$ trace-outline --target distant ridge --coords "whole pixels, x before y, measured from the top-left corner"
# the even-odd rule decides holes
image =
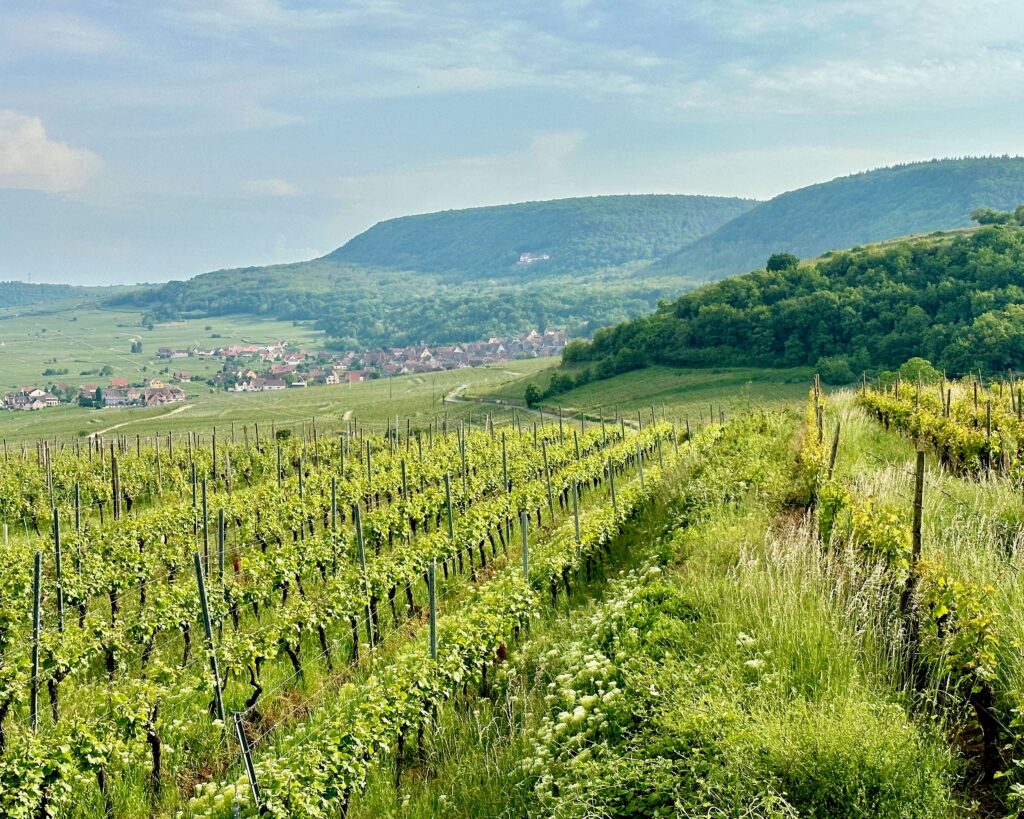
[[[784,193],[745,212],[718,229],[657,261],[651,273],[716,279],[758,268],[772,252],[785,251],[804,257],[903,236],[970,225],[970,212],[978,206],[1009,210],[1024,201],[1024,157],[992,157],[931,160],[866,171]]]
[[[935,160],[873,170],[785,193],[765,203],[712,197],[661,195],[607,196],[524,203],[410,216],[381,222],[320,259],[292,264],[218,271],[116,297],[112,303],[138,305],[153,319],[243,313],[312,321],[346,347],[454,342],[548,326],[566,328],[570,334],[587,336],[599,328],[637,317],[705,282],[761,267],[773,252],[788,252],[804,258],[843,248],[968,225],[974,207],[1009,209],[1024,201],[1024,157]]]
[[[381,222],[326,256],[327,260],[378,268],[411,270],[437,274],[450,274],[459,279],[504,278],[570,273],[619,266],[630,262],[649,261],[673,251],[716,229],[756,205],[754,200],[705,196],[671,195],[607,195],[454,210],[402,217]]]

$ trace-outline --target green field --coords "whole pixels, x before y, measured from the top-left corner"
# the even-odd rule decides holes
[[[501,407],[467,402],[443,403],[443,398],[464,384],[479,387],[496,386],[542,365],[535,362],[508,362],[490,367],[441,372],[434,375],[411,375],[347,385],[318,386],[260,393],[230,393],[203,385],[189,385],[187,402],[160,408],[111,408],[94,410],[68,406],[31,412],[0,412],[0,435],[10,441],[42,438],[71,438],[86,434],[112,432],[129,435],[174,432],[199,431],[258,423],[264,427],[298,425],[314,418],[326,428],[338,426],[351,419],[370,427],[382,427],[388,418],[412,419],[413,425],[443,413],[450,418],[482,418],[485,412],[503,418],[509,411]]]
[[[654,407],[660,416],[663,412],[672,417],[697,419],[707,416],[713,403],[715,414],[721,409],[727,412],[756,407],[774,408],[804,400],[813,374],[812,368],[765,369],[747,368],[725,368],[703,369],[654,366],[591,383],[544,401],[543,406],[610,415],[617,410],[624,413]],[[546,387],[554,370],[546,367],[520,379],[494,387],[478,388],[467,391],[467,396],[522,403],[525,388],[530,382]]]
[[[79,386],[85,384],[106,384],[110,377],[87,373],[109,365],[117,376],[134,381],[183,369],[195,377],[206,377],[220,370],[222,362],[195,358],[168,360],[155,358],[157,349],[164,346],[180,349],[192,347],[215,348],[240,343],[265,343],[287,340],[306,349],[318,350],[323,347],[324,335],[305,324],[240,316],[223,317],[155,324],[151,330],[140,324],[141,311],[102,309],[89,307],[8,314],[0,318],[0,390],[13,389],[27,384],[44,385],[56,382]],[[129,353],[132,340],[142,340],[142,354]],[[67,375],[44,376],[42,371],[49,369],[68,369]]]

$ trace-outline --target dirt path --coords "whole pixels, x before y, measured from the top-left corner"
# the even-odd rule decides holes
[[[470,386],[467,384],[462,384],[458,386],[445,396],[444,401],[446,403],[454,403],[460,400],[460,393]]]
[[[164,414],[157,416],[133,419],[116,424],[90,434],[90,437],[103,435],[113,430],[121,428],[129,425],[146,421],[163,419],[180,413],[192,408],[195,405],[189,404],[185,404]]]

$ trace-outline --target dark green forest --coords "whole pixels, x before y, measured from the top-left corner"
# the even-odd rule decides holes
[[[953,375],[983,369],[993,373],[1024,369],[1024,229],[1010,216],[1001,224],[990,224],[968,233],[946,234],[835,253],[812,263],[800,263],[788,253],[773,256],[766,268],[719,282],[660,305],[654,313],[595,333],[592,343],[574,342],[565,350],[565,363],[572,364],[575,375],[564,373],[554,383],[554,392],[582,382],[653,364],[696,366],[746,365],[772,367],[816,364],[834,384],[852,380],[863,372],[896,367],[912,356],[923,356]]]
[[[753,200],[702,196],[665,195],[634,195],[579,198],[468,209],[402,217],[378,223],[324,258],[367,267],[412,270],[441,275],[446,283],[493,278],[510,282],[619,266],[630,262],[651,260],[671,252],[712,231],[757,204]],[[522,252],[551,257],[528,265],[518,264]]]
[[[698,272],[712,279],[745,272],[759,265],[772,253],[785,249],[806,259],[831,251],[895,238],[970,225],[970,213],[981,206],[1010,210],[1024,200],[1024,157],[994,157],[928,161],[864,172],[784,193],[750,210],[716,230],[658,261],[651,274],[694,274]]]

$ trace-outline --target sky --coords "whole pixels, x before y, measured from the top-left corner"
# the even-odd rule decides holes
[[[980,0],[689,0],[682,2],[642,0],[439,0],[0,0],[0,279],[102,284],[180,279],[213,269],[295,261],[323,255],[382,219],[437,210],[559,197],[621,193],[696,193],[760,198],[868,168],[936,157],[1024,153],[1024,3]]]

